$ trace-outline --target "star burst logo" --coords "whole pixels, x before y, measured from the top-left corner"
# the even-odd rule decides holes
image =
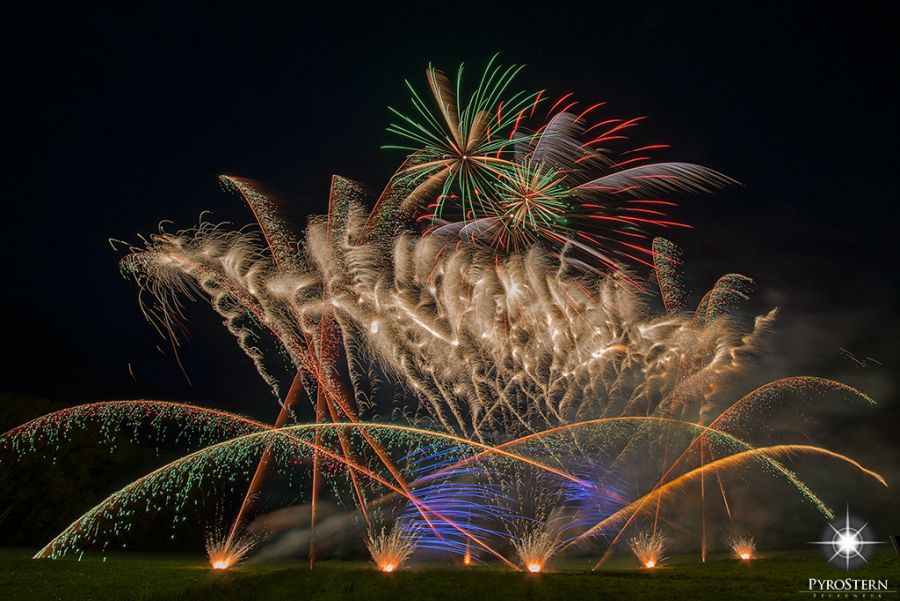
[[[828,528],[823,533],[822,540],[809,543],[821,546],[827,562],[834,567],[848,571],[856,569],[866,564],[874,553],[875,545],[882,544],[882,541],[876,541],[869,537],[874,537],[868,523],[851,516],[847,507],[845,516],[836,518],[828,524]]]

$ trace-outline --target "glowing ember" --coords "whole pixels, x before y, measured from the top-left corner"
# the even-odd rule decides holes
[[[541,571],[542,567],[539,563],[529,563],[527,567],[529,571],[533,573],[537,573]]]
[[[220,570],[227,569],[230,565],[229,561],[223,560],[216,560],[218,561],[213,561],[211,565],[213,569]]]
[[[386,572],[392,572],[396,569],[394,564],[386,564],[382,566],[381,567],[381,571]]]
[[[655,567],[656,566],[656,562],[652,560],[650,560],[645,563],[645,567],[649,569],[651,569]]]
[[[740,558],[743,560],[747,560],[751,559],[751,554],[749,553],[741,553]]]
[[[466,555],[465,556],[463,562],[465,566],[470,566],[472,562],[471,558],[468,554]]]

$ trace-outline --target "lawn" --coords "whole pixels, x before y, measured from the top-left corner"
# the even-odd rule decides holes
[[[614,558],[599,572],[590,572],[588,562],[574,560],[558,566],[553,573],[533,574],[517,573],[494,566],[471,568],[444,566],[417,566],[392,574],[381,574],[362,562],[321,561],[312,572],[299,562],[267,565],[244,565],[225,572],[212,572],[201,556],[162,554],[122,554],[109,557],[59,561],[31,560],[29,550],[0,549],[0,599],[6,601],[27,600],[152,600],[217,601],[259,599],[341,599],[390,600],[487,599],[491,601],[573,599],[664,599],[668,601],[696,599],[807,599],[798,592],[806,587],[808,578],[860,578],[889,579],[893,591],[900,583],[900,560],[891,549],[881,549],[869,565],[847,575],[828,566],[816,551],[770,552],[751,562],[739,562],[724,556],[713,556],[703,565],[693,557],[674,557],[666,565],[651,572],[634,568],[629,557]]]

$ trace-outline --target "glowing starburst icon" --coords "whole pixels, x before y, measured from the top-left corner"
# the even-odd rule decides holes
[[[851,517],[848,506],[844,518],[838,518],[828,524],[828,528],[823,534],[823,540],[810,543],[822,546],[824,554],[828,563],[835,567],[848,571],[860,567],[868,562],[874,552],[874,546],[883,543],[882,541],[868,540],[866,531],[868,524]],[[871,529],[867,532],[871,535]]]

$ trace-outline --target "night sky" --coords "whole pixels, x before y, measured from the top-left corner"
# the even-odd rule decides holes
[[[538,12],[509,2],[506,14],[461,5],[436,15],[423,8],[394,13],[353,14],[349,6],[326,3],[337,8],[326,14],[174,9],[154,13],[60,9],[9,19],[6,88],[8,145],[22,165],[9,175],[3,223],[5,347],[2,388],[70,402],[134,397],[190,400],[270,417],[277,411],[270,393],[206,305],[189,310],[191,333],[182,354],[194,386],[187,385],[167,345],[141,317],[134,284],[121,276],[108,238],[136,241],[166,218],[183,227],[195,224],[202,210],[212,211],[212,220],[247,224],[252,217],[237,197],[222,191],[215,177],[224,172],[263,182],[287,201],[297,224],[324,210],[330,175],[336,172],[380,189],[403,157],[379,147],[387,142],[388,105],[408,107],[403,78],[424,84],[423,69],[429,60],[450,71],[462,60],[476,73],[495,51],[505,63],[526,63],[518,85],[559,95],[572,90],[583,101],[606,101],[610,117],[650,116],[639,135],[674,147],[660,158],[705,164],[740,180],[742,187],[721,194],[691,198],[676,214],[696,227],[671,235],[685,249],[691,285],[698,295],[721,273],[737,270],[757,280],[753,311],[780,305],[783,320],[774,353],[794,372],[844,376],[892,406],[900,329],[896,240],[898,19],[895,9],[851,5],[839,11],[771,6],[701,10],[646,2],[632,9],[551,5]],[[881,362],[862,375],[840,350]]]

